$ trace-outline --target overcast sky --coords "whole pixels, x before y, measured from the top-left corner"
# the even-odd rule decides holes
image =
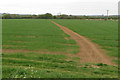
[[[120,0],[1,0],[0,3],[0,13],[7,13],[24,14],[38,14],[51,13],[55,15],[59,14],[59,13],[71,15],[103,15],[101,14],[106,15],[106,10],[109,10],[109,14],[113,15],[114,13],[114,15],[118,14],[118,1],[120,1]]]

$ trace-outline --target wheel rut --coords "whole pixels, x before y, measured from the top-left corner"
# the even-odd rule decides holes
[[[80,49],[80,52],[76,54],[76,55],[80,57],[80,62],[83,63],[101,63],[110,65],[114,65],[114,63],[113,63],[111,58],[105,54],[105,51],[100,48],[101,47],[96,44],[92,42],[85,37],[80,35],[66,27],[59,24],[53,21],[51,21],[51,22],[59,27],[60,27],[60,29],[64,31],[66,34],[70,35],[72,39],[73,39],[78,43],[76,44],[80,46],[79,51]]]

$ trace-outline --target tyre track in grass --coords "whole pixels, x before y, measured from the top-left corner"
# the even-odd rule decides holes
[[[80,62],[83,63],[101,63],[110,65],[114,65],[114,63],[113,63],[111,58],[105,54],[105,51],[101,49],[100,48],[98,45],[92,42],[83,36],[80,35],[74,32],[66,27],[63,26],[51,20],[51,22],[59,27],[60,27],[60,29],[64,31],[66,34],[70,35],[72,39],[73,39],[78,43],[76,44],[80,46],[79,51],[80,49],[80,52],[76,54],[76,55],[80,57]]]

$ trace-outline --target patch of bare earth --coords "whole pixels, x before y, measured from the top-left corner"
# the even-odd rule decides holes
[[[16,45],[15,45],[2,45],[2,47],[20,47]],[[25,47],[27,46],[19,46],[21,47]]]
[[[25,36],[21,35],[16,35],[18,36],[14,36],[20,38],[26,37],[29,38],[36,38],[38,36],[34,36],[26,35],[28,36],[24,35]]]
[[[114,64],[111,59],[111,58],[106,55],[104,50],[100,49],[100,47],[96,44],[92,42],[83,36],[80,35],[74,32],[66,27],[63,26],[53,21],[51,21],[51,22],[59,27],[60,27],[61,31],[62,30],[67,34],[71,36],[71,38],[75,40],[80,47],[80,49],[79,47],[80,51],[81,52],[77,53],[77,56],[81,57],[80,58],[80,62],[83,63],[102,63],[112,65]]]
[[[72,54],[60,52],[53,52],[42,50],[30,50],[18,49],[2,49],[0,52],[5,53],[3,54],[8,53],[32,53],[45,54],[54,54],[58,55],[59,54],[63,54],[71,57],[75,56],[77,56]]]
[[[2,52],[5,53],[33,53],[31,52],[36,53],[49,53],[47,54],[52,53],[52,52],[39,50],[30,50],[18,49],[3,49]],[[61,53],[59,52],[55,52],[56,53]],[[53,53],[54,53],[54,52],[53,52]]]

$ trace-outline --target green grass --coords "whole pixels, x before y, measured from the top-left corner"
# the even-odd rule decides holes
[[[118,67],[116,66],[108,65],[100,63],[96,64],[88,63],[82,64],[80,63],[80,59],[79,57],[64,55],[66,54],[57,54],[57,52],[66,53],[70,53],[74,54],[78,52],[79,51],[75,41],[71,39],[69,39],[70,35],[67,35],[55,25],[50,22],[49,20],[33,19],[7,19],[3,20],[3,49],[18,50],[40,50],[41,52],[42,53],[32,52],[28,52],[24,53],[20,52],[15,52],[11,53],[7,52],[2,54],[3,60],[3,71],[2,69],[3,74],[3,78],[117,78],[118,76]],[[68,27],[76,32],[81,34],[91,39],[95,42],[99,44],[104,48],[109,46],[108,42],[102,46],[102,42],[99,42],[99,40],[103,39],[103,34],[108,35],[104,33],[110,32],[109,31],[109,29],[107,32],[105,31],[101,32],[101,36],[99,31],[103,31],[101,29],[105,30],[104,29],[104,27],[100,27],[97,21],[76,20],[54,20],[57,22]],[[110,30],[113,30],[113,35],[109,34],[109,37],[104,37],[110,39],[110,38],[113,40],[107,40],[110,42],[115,40],[113,39],[118,39],[113,36],[116,32],[116,27],[113,28],[112,25]],[[107,23],[115,26],[116,24],[117,23],[112,23],[108,21],[107,22],[101,21],[101,23],[106,23],[107,27]],[[43,54],[44,50],[45,51],[51,52],[51,54]],[[107,50],[111,52],[113,51],[114,52],[113,48],[114,46],[113,47],[109,49],[113,49],[112,50]],[[116,54],[111,53],[111,55],[113,54],[113,56],[117,56]],[[94,24],[93,28],[89,26]],[[96,26],[98,25],[98,28],[95,28],[95,24]],[[85,27],[80,27],[83,25]],[[68,39],[64,39],[67,37]],[[88,31],[87,29],[88,26]],[[96,35],[99,34],[98,36]]]
[[[0,51],[2,49],[2,19],[0,19]],[[0,79],[2,79],[2,72],[1,69],[2,71],[2,66],[0,66]],[[2,65],[2,53],[0,52],[0,65]],[[0,16],[1,18],[1,14]]]
[[[88,38],[92,41],[100,45],[101,47],[102,48],[106,50],[109,56],[118,57],[118,23],[115,21],[107,21],[101,20],[103,21],[97,20],[53,20],[56,22],[62,25],[67,27],[75,32]]]
[[[18,19],[19,20],[15,19],[13,20],[9,19],[11,20],[3,20],[3,49],[16,49],[33,50],[39,50],[43,51],[43,50],[47,51],[51,51],[58,52],[56,51],[68,53],[73,53],[78,50],[79,47],[77,46],[75,41],[71,39],[67,40],[65,40],[65,37],[70,37],[67,35],[55,25],[50,22],[51,21],[45,20],[41,20],[33,19],[35,20],[31,19],[32,20],[28,19],[24,19],[26,20],[22,19],[23,20]],[[71,51],[68,50],[71,49]]]
[[[4,53],[3,56],[3,78],[117,78],[117,66],[110,66],[102,64],[80,64],[79,62],[79,58],[77,57],[70,57],[60,54],[47,54],[29,53],[25,53],[27,54],[21,53],[14,53],[8,54],[10,53]],[[96,66],[98,67],[95,67]]]

